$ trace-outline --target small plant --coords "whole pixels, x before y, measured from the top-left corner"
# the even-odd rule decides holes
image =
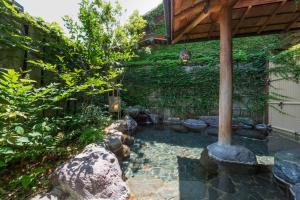
[[[81,133],[79,139],[80,144],[85,146],[86,145],[92,143],[98,143],[102,141],[103,140],[103,136],[104,134],[103,130],[95,128],[85,128]]]

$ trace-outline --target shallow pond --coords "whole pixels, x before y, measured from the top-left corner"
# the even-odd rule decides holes
[[[157,199],[162,200],[166,199],[191,200],[205,199],[210,200],[262,200],[286,200],[287,198],[274,182],[271,171],[271,166],[274,161],[273,157],[276,152],[289,149],[300,148],[300,143],[289,139],[273,132],[265,141],[247,139],[235,136],[232,143],[245,146],[255,153],[261,166],[256,169],[233,165],[229,166],[212,161],[207,155],[206,146],[217,141],[216,137],[207,135],[202,133],[177,133],[170,129],[166,128],[158,130],[153,127],[142,127],[135,136],[136,142],[131,148],[131,155],[129,160],[125,161],[122,166],[124,173],[128,179],[129,187],[139,200],[155,200]]]

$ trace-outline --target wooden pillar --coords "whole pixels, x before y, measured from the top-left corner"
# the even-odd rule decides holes
[[[232,94],[233,90],[232,83],[232,75],[233,71],[232,66],[232,9],[230,6],[224,5],[221,11],[219,16],[220,30],[220,77],[219,100],[219,126],[218,143],[221,145],[230,145],[232,136]]]

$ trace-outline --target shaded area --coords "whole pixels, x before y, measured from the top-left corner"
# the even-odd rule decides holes
[[[255,199],[268,199],[283,200],[287,198],[284,195],[273,182],[273,178],[269,168],[265,166],[259,166],[254,168],[241,166],[236,164],[227,164],[216,162],[208,158],[207,150],[202,151],[201,160],[194,159],[190,159],[182,157],[178,157],[179,180],[179,188],[180,200],[197,199],[207,199],[211,200],[222,199],[242,200]]]

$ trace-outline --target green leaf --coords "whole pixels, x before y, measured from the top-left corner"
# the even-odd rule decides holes
[[[23,135],[24,133],[24,129],[20,126],[16,126],[15,129],[16,133],[20,134],[18,135]]]
[[[41,133],[37,132],[34,132],[27,134],[32,137],[41,137],[43,135]]]
[[[17,137],[16,144],[21,146],[22,146],[22,145],[30,142],[28,138],[29,137],[19,137],[18,139]]]
[[[0,154],[9,155],[10,154],[14,154],[15,153],[11,148],[7,147],[0,147]]]
[[[19,179],[24,189],[27,189],[29,186],[33,181],[34,180],[33,177],[26,175],[22,175],[24,176],[19,177]]]
[[[0,169],[6,167],[7,165],[4,160],[0,160]]]

